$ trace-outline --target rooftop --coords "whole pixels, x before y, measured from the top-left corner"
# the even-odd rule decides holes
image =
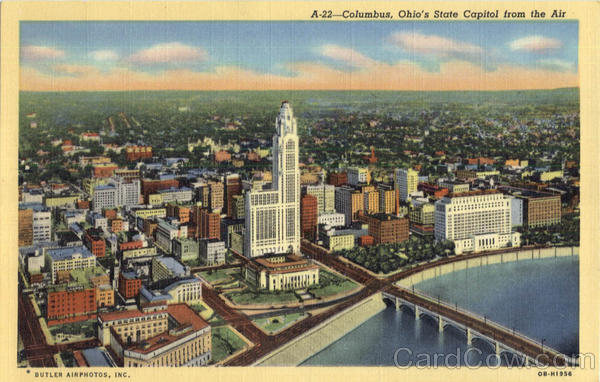
[[[85,349],[81,351],[88,365],[92,367],[111,367],[115,366],[108,356],[105,351],[98,348],[88,348],[90,349]]]
[[[126,350],[138,353],[145,354],[155,351],[172,343],[188,335],[192,332],[196,332],[209,327],[209,324],[185,303],[173,304],[167,307],[167,311],[172,318],[177,322],[178,327],[168,332],[164,332],[146,340],[141,343],[130,346]]]
[[[499,186],[500,190],[514,196],[520,196],[528,198],[535,198],[550,197],[557,196],[558,194],[547,192],[543,192],[530,189],[520,188],[508,186]]]
[[[50,249],[48,249],[46,253],[51,257],[53,261],[58,261],[70,259],[78,255],[83,258],[95,257],[86,247],[82,246],[75,246],[73,247],[65,247]]]
[[[98,266],[81,269],[72,270],[70,273],[75,282],[84,283],[88,282],[91,278],[103,276],[108,276],[102,267]]]
[[[31,209],[35,212],[42,212],[49,211],[49,208],[40,203],[19,203],[19,209]]]
[[[107,322],[132,318],[148,316],[156,313],[155,311],[146,313],[136,309],[133,310],[124,310],[112,312],[100,313],[98,315],[99,319],[104,322]]]
[[[178,275],[185,274],[186,271],[184,266],[172,257],[159,257],[154,259],[158,260],[175,275]]]
[[[497,190],[495,189],[492,189],[488,190],[482,190],[470,191],[455,193],[451,193],[447,195],[448,198],[461,197],[479,196],[486,195],[496,194],[501,193]]]

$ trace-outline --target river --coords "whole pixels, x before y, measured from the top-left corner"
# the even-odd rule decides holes
[[[503,263],[461,270],[419,283],[414,286],[416,290],[481,315],[524,334],[566,354],[577,354],[579,346],[578,338],[579,326],[579,258],[574,256]],[[389,307],[301,364],[306,366],[327,365],[347,366],[354,365],[364,366],[387,365],[414,366],[440,364],[452,366],[459,365],[496,365],[498,361],[494,354],[494,349],[486,342],[475,339],[472,347],[467,345],[465,333],[447,326],[441,334],[436,321],[424,316],[416,321],[412,311],[404,308],[399,311]],[[502,364],[515,362],[510,354],[502,354]]]

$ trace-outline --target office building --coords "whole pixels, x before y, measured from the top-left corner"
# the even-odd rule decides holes
[[[333,227],[341,227],[345,226],[345,215],[341,213],[328,213],[330,214],[325,214],[318,216],[318,219],[317,224],[319,225],[324,224],[322,225],[327,225]]]
[[[409,195],[417,191],[417,187],[419,182],[418,177],[418,172],[410,168],[408,169],[397,169],[395,173],[395,183],[397,188],[399,192],[399,198],[403,201],[408,201]]]
[[[31,246],[33,243],[33,209],[25,209],[19,208],[18,213],[18,247]]]
[[[185,367],[204,366],[208,364],[212,357],[211,326],[186,304],[168,305],[167,312],[170,317],[169,321],[173,328],[148,338],[142,342],[123,346],[122,351],[123,366],[128,367]]]
[[[517,218],[512,220],[513,226],[519,223],[518,215],[520,215],[522,225],[531,228],[549,226],[559,224],[561,220],[561,198],[560,194],[556,193],[537,191],[529,189],[518,188],[506,186],[500,186],[499,190],[505,194],[510,195],[514,198],[520,200],[513,202],[513,211],[517,213]],[[519,211],[519,204],[522,209]]]
[[[298,253],[300,245],[300,173],[298,163],[298,139],[296,121],[289,103],[283,102],[276,120],[276,133],[273,138],[273,181],[271,190],[253,190],[248,192],[245,199],[246,213],[246,228],[244,238],[244,255],[249,258],[265,255],[271,253]]]
[[[451,194],[435,202],[435,223],[434,230],[436,240],[450,240],[454,242],[456,255],[466,252],[494,249],[510,246],[520,246],[520,234],[511,231],[511,208],[510,197],[504,195],[496,190],[486,190],[484,191],[472,191],[465,193]]]
[[[72,247],[63,247],[47,249],[45,254],[48,265],[49,264],[52,281],[55,284],[59,277],[59,273],[64,273],[68,279],[71,270],[82,269],[96,266],[96,258],[85,246],[74,246]]]
[[[227,250],[225,244],[225,242],[218,239],[213,238],[211,239],[201,239],[199,242],[199,258],[201,262],[205,265],[210,266],[216,265],[225,264],[226,260],[226,256]]]
[[[336,187],[335,192],[335,197],[336,211],[345,215],[346,224],[349,225],[353,222],[358,220],[357,212],[364,210],[364,196],[361,191],[346,185],[347,186]]]
[[[327,214],[335,212],[335,186],[328,184],[321,184],[317,185],[308,185],[306,188],[306,194],[311,195],[317,198],[318,207],[318,215]]]
[[[367,224],[369,236],[372,236],[375,244],[399,243],[409,239],[409,220],[406,218],[400,218],[394,215],[379,213],[374,214],[367,214],[361,215],[360,220]]]
[[[301,197],[301,229],[302,237],[312,240],[316,238],[316,233],[318,214],[318,201],[316,197],[312,195],[308,194]]]
[[[174,258],[170,257],[153,257],[151,264],[151,271],[152,281],[155,282],[161,280],[184,277],[189,275],[189,268],[185,266],[179,262]]]

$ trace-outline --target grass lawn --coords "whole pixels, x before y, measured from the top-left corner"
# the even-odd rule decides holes
[[[319,285],[308,288],[311,293],[316,297],[325,297],[349,291],[359,286],[354,282],[327,271],[321,269],[319,275]]]
[[[260,327],[266,331],[271,333],[276,332],[289,325],[290,324],[303,318],[306,316],[304,313],[292,313],[290,314],[273,317],[257,319],[253,321]]]
[[[96,336],[96,320],[87,320],[78,322],[59,325],[49,327],[50,332],[56,341],[57,334],[61,333],[73,336],[82,335],[86,338],[90,338]]]
[[[264,291],[255,291],[251,289],[245,289],[247,290],[231,292],[226,294],[227,298],[236,304],[246,305],[247,304],[276,304],[298,302],[299,300],[295,293],[292,291],[278,291],[274,292]]]
[[[215,322],[224,321],[223,318],[212,309],[208,306],[203,303],[194,304],[190,305],[190,309],[191,308],[200,315],[200,316],[211,324],[214,324]]]
[[[213,363],[219,362],[248,345],[235,333],[227,326],[222,327],[212,328],[212,359]]]
[[[218,269],[220,270],[206,271],[199,272],[200,276],[212,284],[228,281],[233,281],[234,275],[239,274],[239,270],[235,269]]]

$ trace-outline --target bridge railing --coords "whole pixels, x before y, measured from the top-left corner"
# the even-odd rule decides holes
[[[451,310],[464,314],[481,321],[493,327],[520,337],[531,343],[532,343],[547,351],[564,357],[568,360],[573,361],[572,358],[547,345],[543,344],[537,340],[527,336],[513,328],[509,328],[501,324],[491,320],[486,316],[481,315],[460,307],[456,304],[451,304],[437,297],[432,296],[416,289],[411,289],[395,285],[396,287],[410,293]]]

